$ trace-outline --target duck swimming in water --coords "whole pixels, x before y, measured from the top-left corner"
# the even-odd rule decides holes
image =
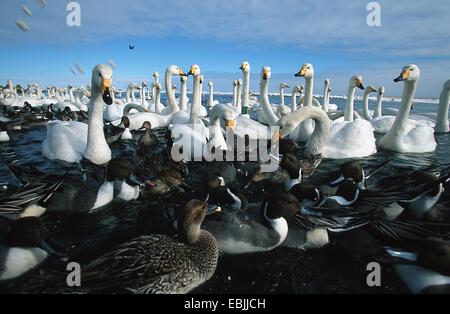
[[[0,282],[9,281],[18,278],[32,270],[37,268],[52,255],[60,257],[65,255],[64,249],[55,242],[51,237],[42,222],[37,217],[28,217],[9,222],[5,236],[6,246],[0,247]]]
[[[178,237],[157,234],[153,234],[141,236],[121,245],[109,253],[91,262],[83,267],[83,288],[89,291],[115,289],[119,288],[138,294],[185,294],[196,288],[212,277],[217,265],[219,252],[216,239],[208,232],[200,228],[206,213],[206,204],[198,200],[192,200],[185,205],[179,214],[178,223]]]

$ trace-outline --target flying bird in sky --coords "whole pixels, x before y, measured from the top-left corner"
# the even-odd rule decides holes
[[[134,50],[135,46],[133,46],[129,45],[129,49],[132,50]]]

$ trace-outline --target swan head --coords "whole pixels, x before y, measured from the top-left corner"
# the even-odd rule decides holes
[[[237,86],[242,86],[243,84],[242,80],[240,79],[238,79],[237,82]]]
[[[236,80],[234,80],[233,83],[233,87],[236,87],[238,85],[238,81]]]
[[[213,87],[214,85],[212,81],[209,81],[208,84],[209,87]]]
[[[363,80],[361,76],[357,75],[355,75],[350,79],[349,86],[354,88],[358,88],[362,90],[364,90]]]
[[[153,74],[154,79],[155,78],[159,78],[159,72],[155,71]]]
[[[445,82],[443,86],[444,89],[449,90],[450,90],[450,80],[449,80]]]
[[[398,77],[394,79],[394,82],[407,81],[416,81],[419,79],[420,75],[420,70],[418,66],[413,64],[404,67],[401,73]]]
[[[193,64],[195,65],[192,65],[188,74],[186,75],[199,76],[201,75],[201,71],[199,66],[197,64]]]
[[[243,61],[245,62],[242,62],[241,67],[239,69],[243,71],[245,73],[251,72],[250,71],[250,65],[247,61]]]
[[[290,88],[289,85],[285,84],[287,83],[282,82],[281,84],[280,82],[280,89],[283,89]]]
[[[147,87],[148,87],[148,86],[146,82],[142,82],[141,86],[142,88]]]
[[[187,76],[186,75],[182,69],[176,65],[171,65],[167,68],[166,72],[172,75],[185,76]]]
[[[298,77],[312,78],[314,75],[314,69],[312,65],[313,64],[305,63],[307,64],[303,64],[299,71],[299,72],[296,73],[295,76]]]
[[[330,86],[330,80],[329,79],[325,79],[324,84],[327,88],[328,87]]]
[[[100,90],[103,100],[107,105],[111,105],[113,102],[110,92],[113,72],[110,66],[103,64],[95,66],[92,72],[92,89]]]
[[[186,77],[188,76],[180,76],[180,79],[181,83],[186,83],[188,78]]]
[[[380,87],[378,90],[378,94],[379,96],[383,96],[385,92],[385,88],[384,87]]]
[[[365,89],[365,95],[369,95],[371,93],[377,92],[377,91],[374,86],[367,86]]]
[[[200,84],[203,84],[204,80],[204,76],[202,75],[200,75]]]
[[[266,80],[270,79],[271,75],[271,68],[267,66],[266,66],[262,68],[261,75],[262,80]]]

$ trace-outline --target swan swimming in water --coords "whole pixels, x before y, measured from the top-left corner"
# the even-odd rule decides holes
[[[419,123],[412,127],[408,127],[408,118],[420,75],[420,68],[416,65],[412,64],[404,67],[399,77],[397,77],[393,82],[404,82],[404,86],[402,100],[399,111],[391,128],[387,134],[381,139],[380,144],[381,149],[403,153],[420,153],[433,152],[436,150],[437,144],[434,136],[434,132],[433,128],[427,125]]]
[[[92,93],[88,123],[87,125],[79,122],[65,122],[57,121],[49,122],[47,128],[47,137],[42,146],[42,154],[47,158],[51,160],[60,160],[73,163],[79,161],[84,157],[93,163],[99,165],[107,163],[111,158],[111,151],[105,139],[103,128],[103,116],[104,104],[111,105],[112,99],[110,91],[112,76],[112,69],[107,65],[97,65],[92,72]]]
[[[322,154],[324,158],[336,159],[351,158],[360,158],[369,156],[376,153],[376,141],[374,135],[374,130],[370,122],[363,119],[358,119],[354,120],[354,115],[353,111],[354,105],[354,96],[356,88],[364,89],[362,82],[362,78],[359,76],[353,76],[350,80],[348,89],[347,102],[344,121],[332,121],[330,136]],[[375,90],[371,88],[368,88],[367,93]]]

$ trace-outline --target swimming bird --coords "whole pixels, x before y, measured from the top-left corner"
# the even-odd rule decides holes
[[[219,252],[216,239],[208,232],[200,228],[206,214],[206,204],[198,200],[190,200],[182,209],[179,214],[178,225],[178,237],[156,234],[151,234],[138,237],[121,245],[109,253],[94,260],[83,267],[83,288],[90,291],[103,290],[110,288],[119,288],[130,291],[136,294],[181,294],[188,293],[208,280],[214,273],[217,265]]]
[[[381,149],[403,153],[423,153],[435,151],[437,144],[434,135],[434,129],[431,127],[424,124],[420,123],[412,127],[408,127],[408,118],[420,75],[420,70],[418,66],[412,64],[404,67],[399,77],[397,77],[393,82],[404,82],[404,88],[400,110],[397,115],[393,124],[389,131],[380,141],[379,146]]]
[[[416,294],[421,293],[448,293],[450,285],[450,242],[438,239],[427,239],[422,242],[417,251],[413,252],[409,252],[401,249],[396,249],[386,248],[389,255],[399,258],[406,262],[399,261],[395,264],[394,268],[401,279],[412,293]]]
[[[20,277],[32,270],[37,268],[52,255],[60,257],[65,255],[64,249],[52,239],[48,231],[40,220],[35,217],[27,217],[9,223],[8,230],[6,236],[6,246],[0,248],[0,282],[9,281]]]
[[[126,201],[135,200],[140,196],[141,188],[144,184],[133,173],[133,165],[129,160],[121,158],[111,159],[104,171],[103,180],[98,180],[93,176],[88,176],[86,180],[82,179],[77,176],[73,176],[66,179],[62,187],[61,191],[56,192],[53,197],[49,202],[48,207],[48,212],[65,212],[69,213],[76,212],[84,212],[95,213],[111,203],[115,199],[120,199]],[[84,202],[79,202],[81,198]]]
[[[110,91],[112,75],[112,71],[110,67],[106,65],[97,65],[92,72],[92,96],[90,106],[89,120],[87,125],[79,122],[63,122],[57,121],[49,122],[47,129],[47,137],[42,146],[42,155],[51,160],[60,160],[72,163],[80,161],[83,157],[95,164],[99,165],[107,163],[111,158],[111,151],[105,139],[103,128],[103,116],[104,104],[111,105],[112,101]]]

